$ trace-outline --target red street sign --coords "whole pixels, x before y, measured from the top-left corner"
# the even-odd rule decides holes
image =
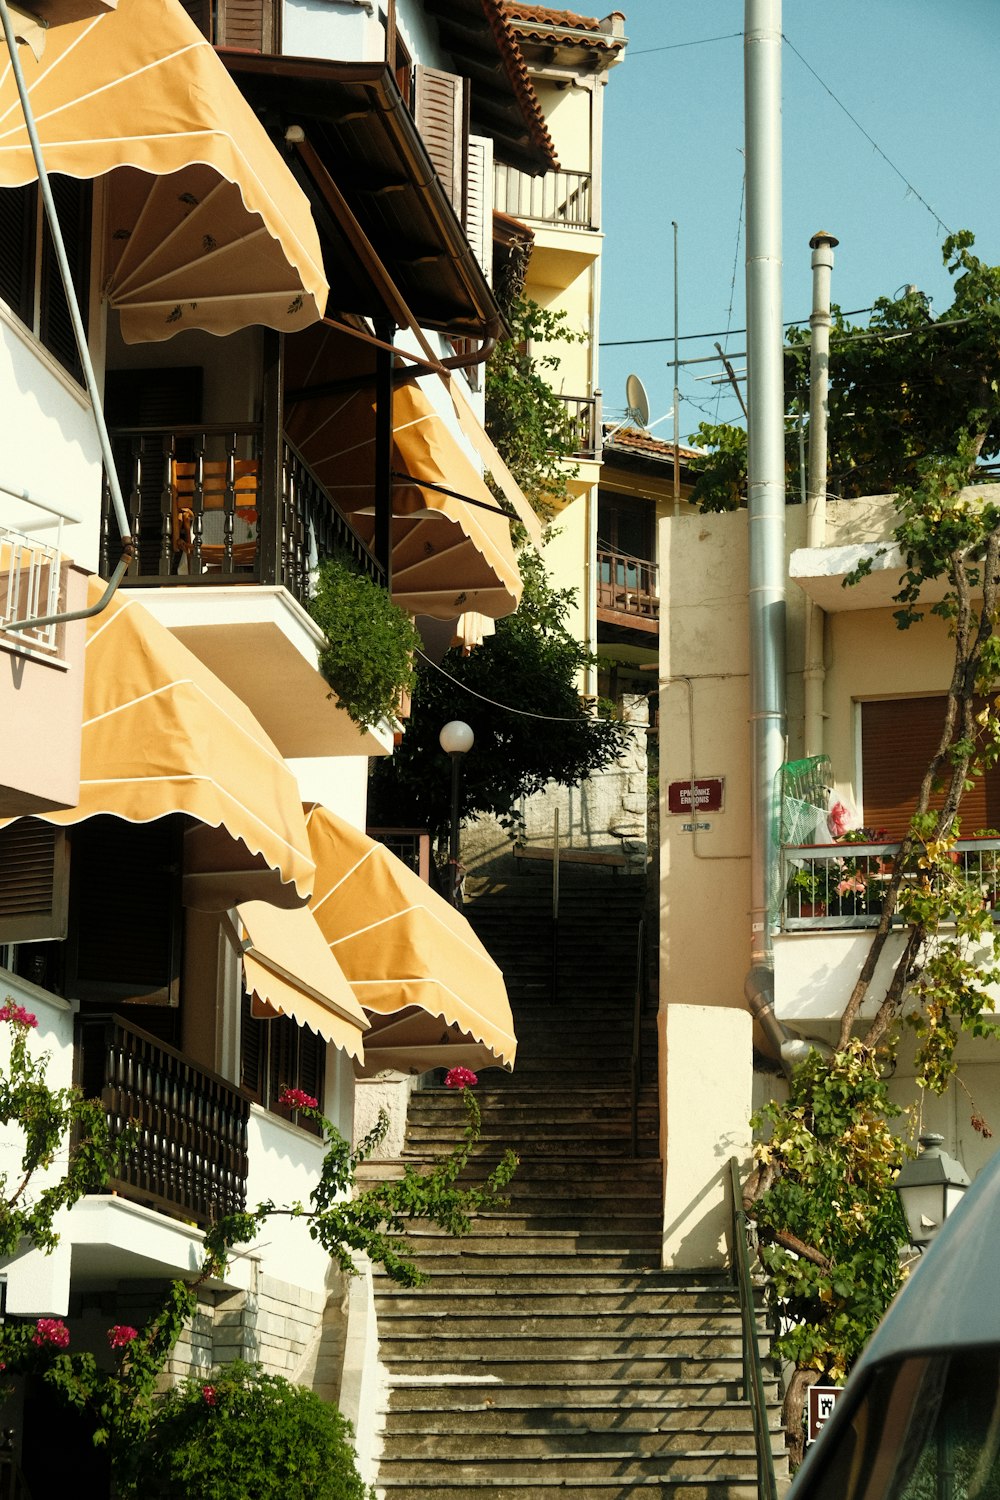
[[[693,812],[703,813],[721,811],[723,806],[725,780],[722,776],[685,781],[675,781],[668,783],[668,811],[672,814],[689,814]]]
[[[837,1399],[842,1395],[842,1387],[834,1387],[814,1385],[809,1388],[808,1395],[807,1422],[807,1443],[814,1442],[823,1426],[832,1415]]]

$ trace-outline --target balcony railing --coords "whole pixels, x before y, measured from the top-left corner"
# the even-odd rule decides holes
[[[430,883],[430,835],[426,830],[394,827],[372,827],[367,830],[369,836],[386,847],[426,883]]]
[[[112,443],[137,552],[126,580],[129,585],[283,584],[302,604],[308,600],[310,574],[320,560],[340,549],[349,552],[367,575],[381,582],[383,570],[292,444],[282,437],[279,464],[268,461],[266,435],[259,424],[201,424],[113,428]],[[110,534],[111,506],[105,483],[103,558],[106,569],[117,561],[117,539]]]
[[[599,546],[597,552],[597,609],[639,621],[659,623],[658,566],[654,563]]]
[[[834,845],[787,846],[783,851],[783,869],[781,926],[786,931],[876,927],[881,914],[885,891],[900,844],[841,843]],[[1000,918],[1000,839],[977,839],[956,842],[953,852],[957,876],[981,894],[984,907],[993,911],[995,920]]]
[[[545,223],[592,229],[599,227],[593,222],[592,203],[592,181],[590,172],[557,171],[534,177],[499,162],[494,163],[494,209],[515,218],[540,221]]]
[[[592,397],[583,397],[560,395],[559,399],[565,407],[573,444],[573,456],[582,458],[600,459],[602,446],[602,425],[601,396],[599,392]]]
[[[107,1190],[203,1226],[246,1206],[248,1100],[228,1081],[202,1068],[117,1015],[83,1016],[79,1022],[79,1077],[86,1096],[101,1099],[115,1140],[131,1124],[137,1133],[136,1148],[127,1152]]]
[[[60,541],[50,547],[0,525],[0,634],[9,648],[34,651],[48,657],[56,656],[59,644],[59,625],[50,624],[10,633],[8,622],[46,617],[58,613],[62,583],[62,566]]]

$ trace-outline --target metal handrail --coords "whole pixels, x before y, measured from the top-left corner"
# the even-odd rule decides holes
[[[735,1157],[729,1160],[732,1207],[732,1266],[739,1293],[742,1327],[744,1393],[749,1396],[752,1411],[758,1476],[757,1484],[759,1500],[777,1500],[777,1484],[768,1422],[748,1249],[749,1218],[743,1208],[738,1163]]]
[[[646,963],[645,918],[640,918],[637,937],[636,976],[634,999],[630,1080],[631,1098],[631,1151],[633,1159],[638,1158],[638,1117],[641,1076],[641,1016],[646,984]]]

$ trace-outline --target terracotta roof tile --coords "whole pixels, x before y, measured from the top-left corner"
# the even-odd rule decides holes
[[[505,68],[520,105],[533,140],[546,161],[546,170],[559,170],[559,163],[555,146],[545,120],[537,94],[518,44],[516,34],[504,0],[483,0],[484,12],[488,20]]]
[[[623,12],[615,11],[600,19],[544,5],[523,3],[519,0],[501,0],[505,13],[518,30],[533,42],[557,42],[561,40],[571,40],[582,46],[587,46],[603,50],[615,50],[625,45],[623,30],[625,18]],[[622,23],[618,28],[614,24],[616,20]]]
[[[673,443],[652,437],[647,431],[626,425],[615,431],[609,436],[606,432],[604,443],[605,449],[614,449],[625,450],[667,460],[672,460],[674,451]],[[682,460],[700,456],[701,450],[695,449],[678,444],[678,453]]]

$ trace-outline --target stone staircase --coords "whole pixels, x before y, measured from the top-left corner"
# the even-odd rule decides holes
[[[458,1241],[422,1226],[410,1238],[429,1283],[410,1291],[376,1277],[376,1302],[382,1361],[389,1375],[378,1491],[389,1500],[551,1500],[558,1491],[597,1500],[655,1495],[677,1500],[756,1500],[756,1465],[750,1409],[744,1398],[738,1299],[724,1277],[671,1275],[658,1269],[662,1219],[655,1079],[655,1014],[644,1014],[645,1061],[639,1111],[639,1158],[632,1157],[629,1086],[639,882],[625,880],[563,892],[558,1003],[551,1003],[551,928],[535,881],[518,882],[513,892],[481,899],[466,910],[506,974],[520,1043],[514,1075],[486,1072],[477,1089],[485,1129],[473,1172],[484,1175],[503,1147],[511,1146],[522,1159],[505,1208],[479,1217],[470,1236]],[[424,1088],[411,1099],[405,1155],[416,1160],[450,1148],[465,1123],[460,1099],[443,1088]],[[776,1445],[779,1414],[776,1384],[767,1380]]]

